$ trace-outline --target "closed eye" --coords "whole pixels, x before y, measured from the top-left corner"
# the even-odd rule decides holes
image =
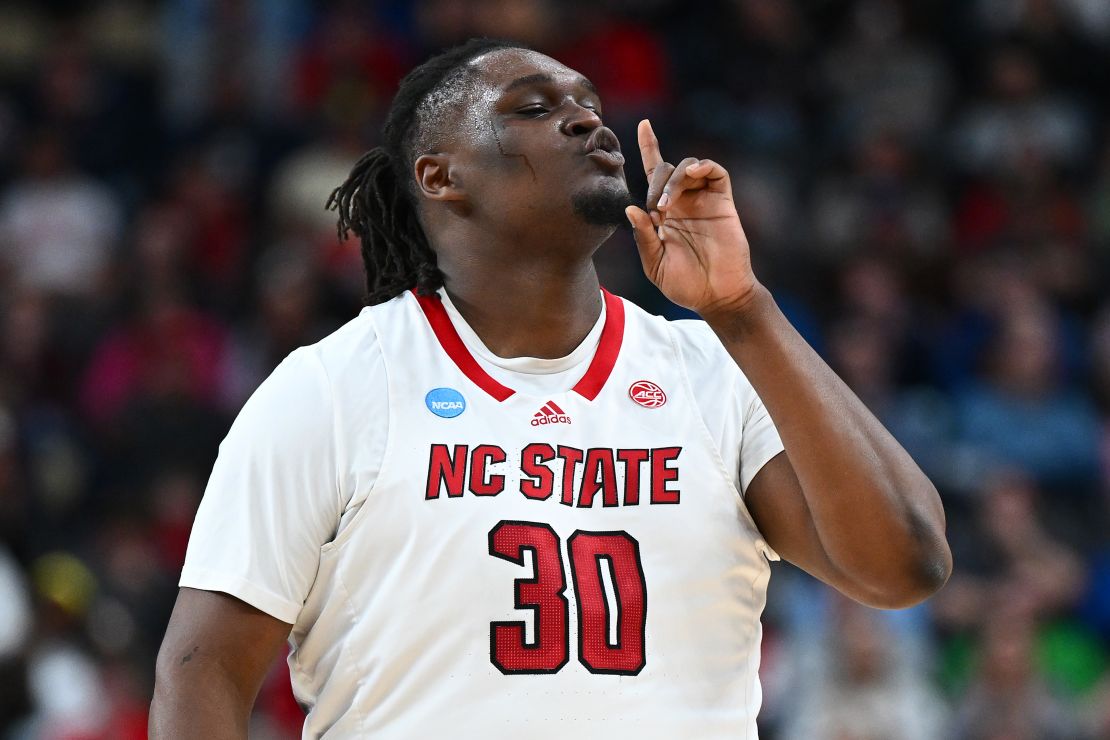
[[[531,105],[518,109],[517,113],[528,115],[541,115],[547,113],[547,108],[541,105]]]

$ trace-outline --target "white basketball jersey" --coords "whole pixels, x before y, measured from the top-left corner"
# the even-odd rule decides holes
[[[388,423],[383,454],[361,456],[374,445],[364,434],[377,423],[358,403],[359,351],[336,350],[341,340],[326,340],[315,349],[334,397],[338,447],[320,466],[334,470],[338,520],[304,580],[303,593],[277,594],[290,579],[260,584],[249,565],[201,552],[234,531],[202,508],[181,585],[228,591],[294,624],[289,660],[295,693],[308,710],[305,738],[755,738],[760,689],[757,674],[769,551],[744,506],[734,456],[723,454],[704,420],[683,358],[684,330],[607,293],[604,329],[588,369],[571,389],[532,396],[492,378],[466,347],[438,297],[408,294],[364,312],[337,335],[375,337],[384,373]],[[249,562],[283,554],[276,548],[243,556]],[[739,373],[723,352],[720,373]]]

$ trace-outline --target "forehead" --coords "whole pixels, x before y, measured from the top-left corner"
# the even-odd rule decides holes
[[[542,75],[551,78],[557,83],[574,84],[585,79],[580,73],[541,53],[522,49],[498,49],[477,57],[470,62],[471,67],[479,73],[478,77],[496,91],[504,90],[512,83],[523,78]],[[587,86],[592,87],[587,81]]]

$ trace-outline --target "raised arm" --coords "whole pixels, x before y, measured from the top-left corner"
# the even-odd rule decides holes
[[[951,572],[951,556],[944,534],[944,514],[936,489],[900,445],[792,327],[752,271],[748,245],[734,205],[728,173],[715,161],[687,158],[675,167],[663,161],[654,132],[646,121],[640,124],[639,142],[649,183],[647,212],[631,206],[627,211],[646,274],[669,299],[703,316],[757,391],[780,433],[786,451],[764,466],[745,492],[747,505],[769,544],[790,561],[858,601],[875,607],[900,608],[918,603],[941,587]]]
[[[181,588],[157,660],[155,689],[149,720],[149,737],[154,740],[245,740],[252,707],[266,673],[290,631],[291,626],[235,598],[222,593]]]

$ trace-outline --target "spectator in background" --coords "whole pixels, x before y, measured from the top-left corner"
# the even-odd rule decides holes
[[[474,11],[476,3],[472,0],[413,0],[411,11],[414,18],[413,34],[419,42],[419,52],[427,52],[438,49],[448,48],[464,41],[475,33]]]
[[[393,92],[405,72],[411,51],[401,40],[376,23],[366,3],[345,0],[331,5],[322,11],[316,28],[295,55],[294,102],[297,113],[310,123],[321,116],[331,120],[356,120],[364,125],[357,133],[371,137],[378,127]]]
[[[472,26],[474,35],[515,39],[532,48],[548,48],[557,37],[562,25],[558,9],[559,4],[548,0],[474,0],[470,3],[473,9]],[[581,23],[587,19],[579,17],[577,21]]]
[[[6,400],[20,409],[48,399],[55,401],[67,398],[67,387],[73,368],[52,343],[49,300],[43,294],[32,289],[13,286],[0,301],[0,402]]]
[[[35,635],[27,652],[28,682],[33,710],[14,736],[51,739],[100,735],[108,721],[107,697],[101,684],[97,665],[93,657],[80,643],[82,623],[97,587],[94,575],[80,560],[68,553],[52,552],[37,558],[31,568],[35,599]]]
[[[135,316],[107,334],[93,353],[80,385],[81,406],[88,426],[95,431],[94,450],[103,467],[91,505],[103,516],[120,511],[134,511],[150,517],[149,497],[151,484],[167,471],[179,469],[205,475],[227,424],[227,403],[233,396],[229,368],[230,334],[225,322],[184,302],[177,292],[151,292],[140,297]]]
[[[853,147],[852,172],[844,176],[829,177],[818,183],[813,198],[813,233],[826,255],[840,257],[851,256],[867,250],[889,254],[905,253],[907,257],[918,258],[937,255],[947,244],[948,217],[946,204],[936,184],[917,165],[915,155],[897,134],[880,132],[873,136],[859,139]]]
[[[146,399],[174,399],[205,408],[220,408],[221,402],[226,397],[228,337],[226,328],[216,319],[189,306],[173,293],[154,293],[143,296],[135,319],[110,333],[94,353],[82,385],[82,404],[90,419],[99,424],[108,424],[119,420],[120,416],[132,403]]]
[[[46,44],[41,62],[35,68],[38,78],[28,100],[32,123],[30,131],[51,131],[65,143],[67,156],[75,168],[115,188],[119,193],[132,192],[141,187],[141,178],[151,174],[151,158],[156,156],[161,140],[162,126],[156,114],[152,81],[136,68],[144,66],[142,61],[118,59],[109,61],[107,54],[94,48],[91,25],[61,23],[43,38]]]
[[[19,558],[28,556],[20,534],[26,516],[27,504],[17,452],[17,430],[15,418],[3,402],[3,389],[0,383],[0,728],[10,728],[27,716],[31,709],[26,660],[27,647],[33,632],[34,615],[25,564]]]
[[[1037,36],[1062,36],[1074,40],[1077,35],[1096,43],[1105,44],[1110,38],[1110,6],[1100,0],[978,0],[975,4],[979,21],[995,35],[1018,34]]]
[[[280,115],[290,109],[295,88],[288,84],[298,43],[311,18],[309,4],[302,0],[247,0],[232,2],[217,0],[168,0],[160,4],[163,41],[162,54],[165,62],[166,118],[179,130],[186,130],[209,114],[222,86],[230,82],[250,109],[264,116]]]
[[[905,3],[880,0],[858,0],[851,4],[850,19],[845,36],[825,54],[821,69],[833,114],[832,141],[836,148],[850,151],[860,140],[885,132],[894,133],[911,145],[927,144],[937,131],[950,93],[951,77],[945,60],[934,47],[919,42],[910,32]]]
[[[370,18],[364,3],[341,2],[323,11],[316,31],[310,35],[297,57],[297,104],[300,117],[315,135],[297,146],[275,165],[266,195],[266,226],[286,243],[302,242],[313,254],[311,259],[325,270],[332,286],[349,298],[352,305],[360,299],[360,262],[356,248],[337,241],[333,214],[322,206],[333,188],[345,179],[353,162],[372,144],[382,123],[385,108],[405,70],[411,48]],[[437,19],[418,10],[418,18],[430,22]]]
[[[996,612],[985,628],[979,655],[978,670],[959,707],[953,735],[958,740],[1075,740],[1078,730],[1074,713],[1054,696],[1037,671],[1034,657],[1033,624],[1022,612],[1003,609]]]
[[[1049,533],[1044,526],[1038,508],[1041,503],[1033,482],[1018,470],[1000,470],[987,480],[977,502],[974,526],[957,525],[956,548],[960,553],[955,571],[947,586],[933,603],[939,623],[949,630],[976,629],[997,621],[1001,612],[1025,620],[1041,620],[1065,614],[1075,607],[1083,593],[1086,577],[1083,561],[1075,549]]]
[[[1079,720],[1086,737],[1099,740],[1110,736],[1110,679],[1105,679],[1092,693],[1084,703]]]
[[[1089,396],[1062,383],[1060,338],[1057,320],[1047,305],[1027,304],[1010,304],[1010,313],[1004,316],[987,350],[982,380],[963,393],[958,400],[961,442],[989,461],[1024,467],[1042,484],[1058,489],[1073,488],[1080,494],[1093,491],[1098,475],[1098,446],[1099,430],[1095,408]]]
[[[53,132],[47,131],[36,136],[30,143],[26,152],[22,176],[14,182],[0,200],[0,267],[11,274],[13,285],[34,289],[55,296],[88,302],[95,300],[104,288],[105,273],[122,232],[122,212],[115,195],[102,184],[77,172],[71,162],[64,141]]]
[[[944,395],[924,386],[910,386],[900,383],[897,364],[905,357],[905,347],[897,346],[903,336],[893,330],[899,317],[893,313],[877,316],[859,312],[843,316],[831,325],[828,343],[829,362],[838,374],[892,433],[936,484],[944,490],[951,490],[960,484],[952,465],[955,448],[952,432],[954,424],[952,404]]]
[[[943,303],[935,317],[936,324],[924,322],[915,325],[926,331],[931,375],[937,384],[957,398],[959,394],[980,383],[984,374],[989,368],[985,362],[990,347],[1013,314],[1028,310],[1050,313],[1055,320],[1053,334],[1056,343],[1051,370],[1053,383],[1070,389],[1082,371],[1083,339],[1058,311],[1037,272],[1037,265],[1019,251],[999,249],[976,255],[960,255],[943,274],[946,292],[941,299]]]
[[[1032,157],[1056,167],[1073,168],[1080,167],[1091,143],[1089,123],[1079,105],[1071,98],[1046,90],[1040,66],[1035,58],[1019,46],[1001,46],[994,51],[988,63],[988,96],[968,109],[957,128],[954,143],[954,164],[962,170],[974,173],[1006,173],[1014,163]]]
[[[809,21],[796,0],[721,0],[685,5],[668,24],[673,30],[663,37],[669,51],[672,73],[684,83],[673,88],[685,110],[713,111],[713,115],[695,116],[685,123],[696,138],[721,142],[729,150],[758,161],[775,160],[775,164],[793,164],[806,135],[805,106],[812,96],[808,69],[814,52],[814,36]],[[732,168],[734,178],[745,175],[746,168]]]
[[[26,715],[30,709],[26,680],[25,649],[32,630],[32,612],[30,595],[22,567],[0,543],[0,728],[9,727]],[[5,440],[0,439],[0,456],[4,455]],[[2,483],[0,483],[0,495],[2,495]],[[0,428],[0,436],[5,433]]]
[[[934,606],[941,629],[976,637],[973,672],[966,687],[962,682],[957,686],[958,718],[953,737],[968,740],[999,737],[1035,740],[1070,739],[1079,737],[1075,710],[1049,680],[1049,661],[1062,659],[1062,648],[1037,635],[1043,626],[1068,617],[1076,608],[1086,589],[1087,571],[1079,552],[1071,543],[1048,532],[1044,523],[1046,508],[1040,504],[1030,478],[1012,470],[995,473],[986,485],[977,506],[972,532],[958,523],[957,547],[962,553],[957,571]]]
[[[229,305],[236,301],[243,286],[249,243],[246,188],[249,184],[247,174],[229,171],[230,158],[217,146],[203,148],[180,160],[174,173],[169,192],[169,202],[182,233],[178,236],[167,235],[170,239],[182,240],[180,259],[184,261],[175,272],[179,281],[185,276],[193,276],[200,294],[210,306]],[[153,236],[149,233],[138,233],[139,238]]]
[[[907,661],[905,653],[900,653],[888,625],[873,612],[845,600],[839,600],[833,616],[834,626],[824,645],[827,654],[820,673],[803,677],[798,704],[784,724],[783,740],[933,740],[944,736],[948,710],[928,681],[927,667]]]
[[[1018,247],[1031,252],[1060,243],[1074,251],[1085,235],[1087,226],[1083,203],[1077,198],[1053,166],[1035,150],[1025,150],[1018,159],[1007,161],[1006,171],[986,173],[984,177],[972,180],[962,193],[957,204],[953,234],[959,247],[966,252],[983,252],[993,249]]]
[[[670,99],[670,78],[667,50],[660,37],[649,28],[627,15],[620,17],[598,2],[579,2],[562,4],[565,10],[574,9],[575,25],[561,22],[550,0],[527,0],[539,10],[531,19],[538,40],[553,45],[551,53],[569,66],[587,76],[604,94],[606,123],[627,141],[633,141],[636,122],[663,110]],[[495,0],[492,4],[500,8],[511,7],[516,0]],[[478,29],[492,31],[499,27],[495,17],[489,17],[489,25]]]
[[[235,334],[229,364],[231,397],[228,408],[238,408],[281,360],[298,347],[314,343],[328,334],[330,324],[322,319],[319,310],[321,299],[321,277],[311,255],[299,245],[286,244],[273,246],[259,262],[258,295],[251,315]]]

